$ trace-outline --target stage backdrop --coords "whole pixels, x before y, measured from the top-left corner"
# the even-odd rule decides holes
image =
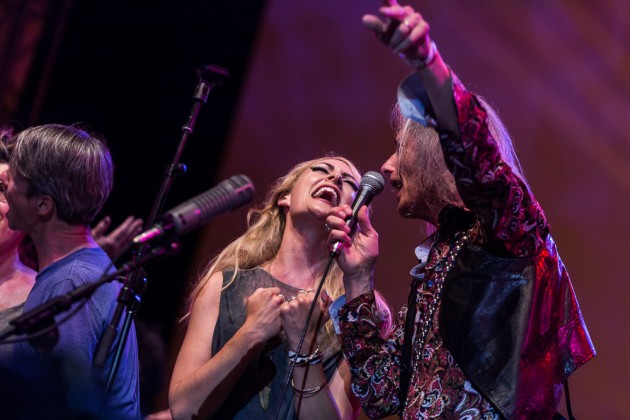
[[[445,0],[412,2],[427,19],[440,52],[467,86],[490,99],[512,132],[527,176],[550,221],[553,235],[570,273],[598,355],[570,378],[574,414],[580,418],[628,418],[630,402],[627,397],[629,370],[628,298],[630,291],[627,266],[629,229],[627,215],[630,202],[630,114],[629,3],[624,0],[588,1]],[[409,70],[392,54],[382,47],[360,23],[362,14],[375,11],[381,3],[376,1],[308,1],[270,0],[263,16],[218,179],[245,172],[256,183],[258,203],[271,182],[299,161],[319,156],[326,151],[336,151],[356,161],[363,170],[377,170],[393,150],[392,136],[387,122],[398,82]],[[375,200],[373,223],[381,237],[381,254],[375,283],[397,310],[406,299],[410,268],[414,265],[413,248],[418,240],[417,222],[399,218],[392,194],[387,190]],[[199,264],[244,230],[245,211],[237,211],[207,224],[197,255]]]

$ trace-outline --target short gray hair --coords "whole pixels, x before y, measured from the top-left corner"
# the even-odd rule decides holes
[[[50,195],[56,204],[58,216],[61,220],[73,225],[89,225],[98,213],[111,192],[113,184],[113,162],[108,148],[103,137],[89,133],[78,127],[55,124],[49,124],[26,129],[19,134],[10,161],[10,169],[12,176],[18,175],[27,181],[27,196]]]

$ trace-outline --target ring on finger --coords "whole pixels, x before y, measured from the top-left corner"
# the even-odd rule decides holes
[[[327,223],[326,222],[324,227],[327,232],[330,232],[331,230],[331,226]]]
[[[410,31],[412,30],[414,26],[418,23],[418,15],[416,14],[412,14],[403,20],[402,25]]]
[[[296,296],[293,296],[289,297],[287,300],[286,298],[286,302],[291,302],[291,301],[296,299]]]
[[[285,296],[282,294],[280,294],[276,295],[284,301],[286,301]]]

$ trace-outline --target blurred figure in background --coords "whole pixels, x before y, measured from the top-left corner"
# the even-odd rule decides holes
[[[20,245],[27,235],[23,232],[10,229],[6,217],[8,206],[4,192],[4,185],[0,185],[0,332],[8,326],[8,322],[21,314],[24,303],[35,282],[36,271],[30,266],[28,261],[24,262],[24,258],[20,259]],[[7,171],[12,148],[14,144],[12,130],[0,127],[0,173]],[[0,359],[6,357],[4,353],[10,351],[13,347],[6,345],[0,345]]]

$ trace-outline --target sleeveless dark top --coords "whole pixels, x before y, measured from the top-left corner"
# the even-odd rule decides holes
[[[214,414],[213,419],[275,419],[280,405],[279,419],[296,419],[291,382],[282,396],[290,367],[283,337],[278,336],[268,342],[262,354],[248,366],[221,408]],[[212,351],[215,355],[231,338],[243,324],[246,318],[245,301],[257,288],[279,287],[284,297],[295,296],[300,290],[276,279],[267,272],[259,268],[241,271],[229,287],[222,291],[219,314],[213,337]],[[330,380],[342,356],[339,350],[332,353],[323,349],[324,353],[324,367],[326,378]],[[223,285],[227,284],[233,276],[233,270],[225,270],[223,274]]]

